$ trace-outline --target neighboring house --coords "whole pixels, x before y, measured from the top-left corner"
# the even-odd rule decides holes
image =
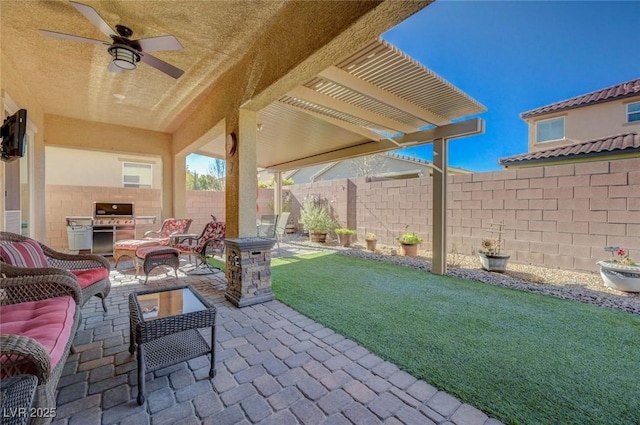
[[[383,153],[338,161],[292,170],[283,174],[284,178],[292,179],[297,184],[331,180],[343,178],[366,177],[372,180],[382,180],[427,177],[433,174],[433,163],[419,158],[393,153]],[[451,174],[469,174],[471,171],[460,168],[449,167],[447,171]],[[259,174],[259,181],[270,181],[271,173],[264,171]]]
[[[640,78],[538,108],[521,114],[521,118],[527,122],[529,129],[528,153],[499,159],[499,164],[506,168],[533,166],[562,162],[590,161],[598,159],[614,159],[619,157],[640,156],[640,145],[638,135],[640,131]]]

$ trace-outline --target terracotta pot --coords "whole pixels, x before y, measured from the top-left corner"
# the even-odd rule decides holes
[[[366,240],[367,249],[373,252],[375,252],[377,240],[375,239]]]
[[[488,271],[503,272],[506,270],[508,261],[511,255],[499,254],[494,254],[478,253],[480,260],[483,269]]]
[[[325,231],[319,231],[311,230],[309,231],[310,241],[312,242],[325,243],[326,241],[327,232]]]
[[[417,256],[418,246],[417,244],[405,244],[401,243],[404,253],[404,255],[408,257],[415,257]]]
[[[344,247],[350,247],[352,244],[354,235],[350,234],[341,234],[337,236],[339,236],[340,244]]]

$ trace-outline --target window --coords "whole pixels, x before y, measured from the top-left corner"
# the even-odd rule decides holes
[[[536,122],[536,143],[539,143],[564,139],[565,135],[565,121],[564,117],[558,117],[560,118],[555,118]]]
[[[152,164],[124,162],[123,165],[123,187],[150,188],[152,187]]]
[[[631,123],[632,122],[640,122],[640,102],[634,102],[636,103],[631,103],[627,105],[627,122]]]

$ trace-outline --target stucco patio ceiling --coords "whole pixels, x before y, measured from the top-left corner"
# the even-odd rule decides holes
[[[286,170],[316,163],[389,150],[420,143],[414,140],[408,143],[396,142],[396,137],[418,132],[426,127],[446,125],[456,119],[486,111],[485,107],[443,79],[384,40],[379,39],[371,42],[357,52],[323,71],[258,112],[259,131],[257,156],[260,167],[278,170]],[[222,133],[197,152],[201,154],[224,158]]]
[[[282,170],[396,148],[400,143],[394,137],[412,134],[427,125],[441,126],[461,117],[484,111],[483,106],[386,42],[364,38],[362,34],[379,33],[428,5],[431,1],[243,1],[111,1],[79,0],[95,9],[111,28],[121,23],[133,29],[132,39],[172,35],[184,46],[184,50],[152,52],[154,56],[185,71],[177,80],[141,62],[136,70],[119,73],[106,72],[111,59],[104,45],[88,44],[46,37],[37,30],[43,29],[106,41],[110,40],[66,0],[43,1],[11,0],[0,2],[2,71],[24,79],[30,96],[36,97],[43,114],[173,134],[173,153],[185,154],[193,152],[224,158],[224,115],[215,111],[223,101],[229,103],[233,98],[223,96],[224,85],[237,79],[248,85],[227,92],[241,95],[238,105],[256,111],[259,124],[257,166]]]

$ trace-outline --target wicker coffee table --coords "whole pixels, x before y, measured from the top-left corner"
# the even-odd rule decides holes
[[[48,417],[55,417],[55,408],[45,409],[46,408],[34,409],[31,408],[38,381],[37,377],[33,375],[16,375],[0,380],[0,403],[1,407],[0,422],[3,425],[26,425],[31,417],[37,416],[42,417],[43,413]]]
[[[134,292],[129,295],[130,323],[130,352],[134,353],[137,345],[138,379],[138,404],[142,405],[145,400],[145,374],[175,364],[210,353],[211,361],[209,375],[212,379],[215,374],[215,355],[214,351],[215,339],[215,323],[216,309],[190,285],[172,288]],[[197,329],[211,327],[211,340],[209,344]]]

